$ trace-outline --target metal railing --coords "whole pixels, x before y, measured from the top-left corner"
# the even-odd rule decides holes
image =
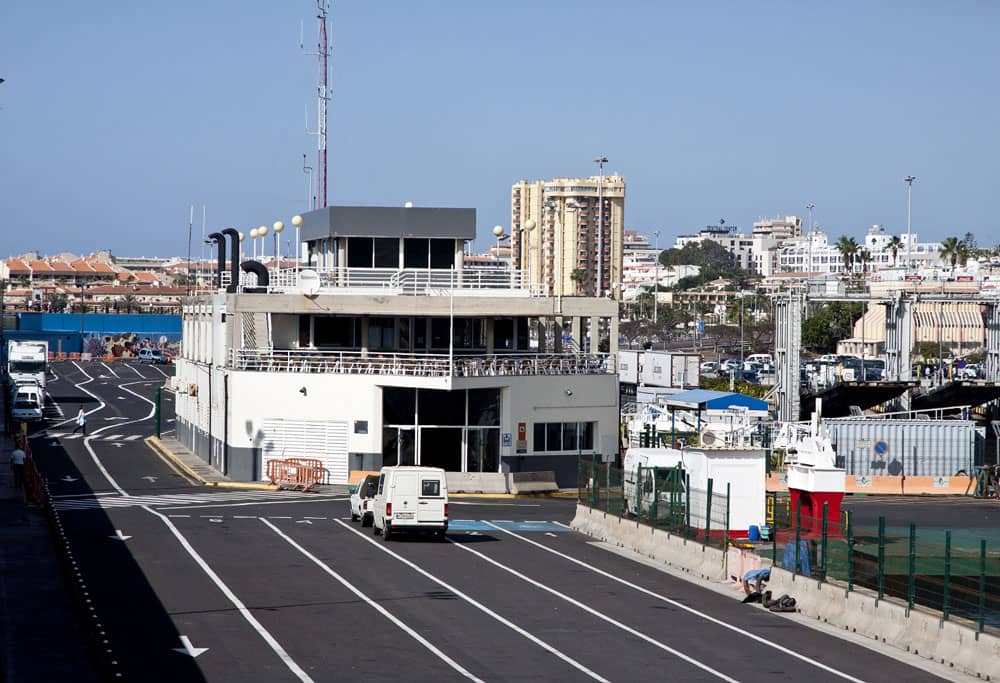
[[[706,489],[692,488],[683,468],[639,468],[633,473],[627,473],[621,468],[597,462],[596,455],[594,459],[580,461],[578,475],[578,502],[593,509],[622,517],[628,516],[655,529],[662,529],[709,546],[725,549],[729,545],[730,524],[730,493],[728,485],[717,491],[711,478]]]
[[[1000,555],[996,548],[989,549],[987,539],[979,537],[976,530],[951,530],[939,528],[918,528],[915,523],[899,526],[887,526],[886,517],[880,516],[874,526],[854,524],[849,510],[839,519],[830,519],[825,511],[820,519],[801,514],[801,505],[792,510],[789,498],[771,493],[768,502],[769,533],[773,542],[757,549],[761,554],[770,555],[773,564],[820,581],[836,580],[845,584],[849,592],[861,587],[872,591],[879,600],[889,597],[903,601],[910,610],[916,605],[940,611],[944,620],[956,618],[972,622],[978,631],[1000,629],[1000,598],[996,592],[1000,582]]]
[[[250,371],[388,375],[431,377],[479,377],[513,375],[578,375],[611,374],[616,372],[615,356],[611,354],[530,354],[522,355],[500,354],[468,355],[384,353],[349,351],[303,350],[230,349],[228,363],[231,369]]]
[[[374,288],[410,295],[435,294],[434,290],[476,291],[489,290],[516,290],[534,294],[542,292],[542,285],[528,282],[524,271],[495,268],[470,267],[459,270],[418,268],[397,269],[393,268],[293,268],[269,269],[268,293],[297,293],[301,290],[302,274],[306,269],[319,275],[319,291],[329,293],[349,289]],[[240,272],[240,289],[257,288],[257,276],[250,273]],[[226,270],[222,275],[222,286],[227,287],[232,281],[230,273]]]

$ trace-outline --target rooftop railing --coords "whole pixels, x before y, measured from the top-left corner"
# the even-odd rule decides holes
[[[228,358],[230,369],[247,371],[385,375],[428,377],[465,377],[612,374],[616,372],[615,357],[611,354],[498,354],[464,355],[381,353],[371,352],[294,349],[285,350],[251,349],[230,349]]]
[[[541,285],[529,283],[524,271],[493,267],[470,267],[459,270],[449,269],[408,268],[404,269],[382,268],[286,268],[269,270],[268,293],[300,293],[309,282],[318,285],[319,293],[333,293],[350,289],[376,289],[399,294],[419,295],[432,294],[437,290],[474,291],[481,293],[487,290],[509,293],[513,290],[524,295],[539,294],[542,290]],[[240,283],[241,290],[257,288],[257,275],[241,272]],[[222,273],[222,286],[227,287],[232,280],[229,271]],[[311,273],[318,275],[318,280]]]

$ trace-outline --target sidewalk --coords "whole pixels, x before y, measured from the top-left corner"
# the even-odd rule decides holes
[[[255,490],[277,490],[278,487],[270,484],[251,482],[239,482],[233,481],[198,456],[177,439],[173,437],[158,437],[152,436],[145,439],[147,445],[170,465],[195,482],[203,485],[227,488]]]
[[[46,681],[73,681],[88,683],[98,680],[87,654],[77,620],[43,512],[27,506],[18,490],[14,488],[9,456],[13,446],[9,438],[0,432],[0,644],[0,679],[7,683]]]

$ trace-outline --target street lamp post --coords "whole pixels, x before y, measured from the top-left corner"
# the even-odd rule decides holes
[[[658,326],[658,297],[659,275],[659,259],[660,255],[658,245],[658,239],[661,233],[662,232],[658,229],[653,232],[655,239],[655,247],[656,255],[654,289],[654,312],[653,320],[654,326]]]
[[[264,239],[268,233],[269,230],[267,226],[262,225],[258,229],[258,235],[261,239],[260,258],[261,262],[264,259],[266,250],[266,240]]]
[[[296,232],[296,269],[299,270],[301,263],[300,253],[301,247],[301,240],[299,235],[299,231],[303,222],[303,219],[301,215],[295,215],[291,220]]]
[[[604,229],[603,220],[603,211],[604,207],[603,194],[603,165],[608,162],[608,158],[602,155],[594,159],[599,166],[598,203],[597,263],[595,296],[600,297],[603,287],[603,233]]]
[[[252,257],[255,261],[257,258],[257,239],[259,235],[259,228],[252,228],[249,232],[252,242]]]
[[[815,206],[812,202],[807,203],[805,208],[809,211],[809,233],[807,237],[808,255],[808,272],[811,274],[813,270],[812,249],[813,218],[813,210]]]
[[[276,276],[281,266],[280,259],[280,244],[279,235],[284,229],[284,223],[281,221],[275,221],[272,226],[274,234],[274,244],[275,266],[274,268]]]
[[[909,175],[904,178],[904,180],[907,184],[907,268],[911,266],[912,252],[911,216],[911,206],[912,184],[915,179],[915,176]]]

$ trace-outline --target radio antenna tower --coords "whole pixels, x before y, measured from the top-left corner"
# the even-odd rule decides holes
[[[318,57],[317,116],[317,128],[314,132],[309,130],[307,120],[306,133],[312,135],[316,135],[318,140],[317,187],[316,198],[317,208],[326,208],[327,201],[327,111],[330,94],[328,87],[328,59],[331,53],[328,43],[327,30],[327,18],[329,7],[329,0],[317,0],[318,38],[317,51],[305,54]],[[300,32],[300,48],[304,48],[304,40]]]

